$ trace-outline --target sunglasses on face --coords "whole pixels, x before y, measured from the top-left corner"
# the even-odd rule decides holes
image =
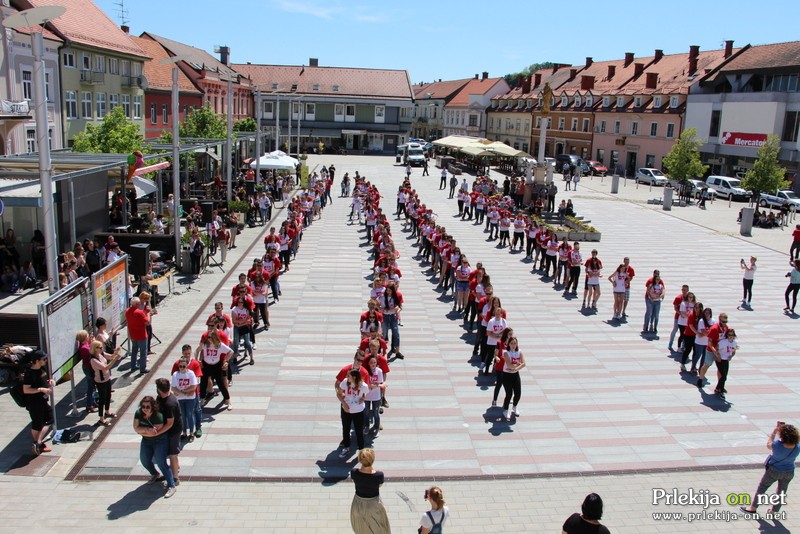
[[[140,409],[145,409],[149,410],[153,407],[150,405],[142,405],[141,404]]]

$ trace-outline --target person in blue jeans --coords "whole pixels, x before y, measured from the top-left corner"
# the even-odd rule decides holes
[[[151,396],[145,396],[140,402],[134,416],[133,427],[136,433],[142,436],[140,447],[140,461],[151,476],[148,483],[155,483],[163,476],[166,481],[166,489],[165,498],[171,498],[176,492],[175,481],[171,470],[167,464],[169,425],[165,424],[164,416],[160,413],[156,400]]]
[[[766,492],[772,484],[778,481],[777,494],[781,495],[783,499],[772,505],[769,514],[777,514],[785,500],[785,496],[788,486],[794,475],[796,462],[799,454],[798,443],[800,439],[800,433],[796,427],[778,421],[769,438],[766,445],[771,453],[765,464],[765,472],[752,499],[750,506],[741,508],[745,513],[754,514],[758,506],[762,503]]]
[[[128,326],[128,332],[131,345],[131,372],[138,367],[140,376],[150,371],[146,367],[147,361],[148,344],[147,326],[149,323],[149,317],[147,313],[140,308],[141,300],[137,297],[133,297],[130,301],[129,307],[125,313]]]

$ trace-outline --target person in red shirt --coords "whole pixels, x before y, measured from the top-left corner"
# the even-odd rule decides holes
[[[270,249],[263,260],[265,279],[268,279],[269,285],[275,302],[279,301],[281,294],[279,282],[279,277],[282,265],[281,261],[278,257],[277,251]]]
[[[230,315],[224,313],[224,306],[222,302],[216,302],[214,305],[215,312],[208,316],[207,321],[214,320],[215,324],[221,320],[224,320],[227,328],[230,329],[233,325]]]
[[[680,308],[681,304],[686,298],[689,292],[689,286],[685,284],[682,287],[681,292],[673,301],[673,306],[675,311],[673,328],[671,332],[668,347],[669,351],[673,351],[673,344],[675,336],[680,330],[678,322],[680,315]],[[681,340],[679,337],[679,345]],[[682,338],[682,331],[681,336]]]
[[[131,355],[131,370],[138,367],[140,376],[149,372],[146,366],[147,360],[147,344],[148,340],[147,327],[149,320],[149,316],[141,307],[141,302],[138,297],[134,297],[130,300],[130,304],[125,313],[128,331],[128,336],[132,346]]]
[[[719,357],[718,350],[719,341],[724,337],[729,329],[728,324],[728,318],[727,313],[719,313],[718,322],[710,327],[707,334],[708,340],[707,352],[705,359],[698,375],[698,379],[696,385],[698,389],[702,389],[704,385],[705,376],[708,369],[715,359]]]
[[[623,260],[623,265],[625,266],[627,273],[627,278],[625,284],[625,292],[623,305],[622,310],[622,317],[628,318],[626,311],[630,296],[630,292],[631,282],[635,275],[635,271],[631,265],[629,257],[625,257]]]
[[[337,374],[335,380],[335,389],[337,396],[340,400],[344,397],[344,393],[340,387],[341,382],[345,380],[351,369],[359,370],[363,381],[364,380],[367,384],[369,380],[369,375],[366,369],[363,368],[363,363],[365,359],[365,353],[361,350],[357,350],[354,356],[353,363],[344,366]]]
[[[800,224],[797,224],[795,229],[792,234],[793,241],[789,253],[791,259],[796,260],[800,257]]]
[[[202,437],[202,432],[201,428],[202,424],[202,405],[200,401],[200,383],[203,378],[202,367],[199,361],[192,357],[192,347],[188,344],[183,344],[181,351],[181,357],[174,362],[170,373],[171,377],[178,370],[181,360],[188,360],[188,369],[192,371],[197,378],[198,384],[196,388],[196,396],[192,413],[194,425],[187,425],[184,419],[184,429],[194,427],[195,431],[194,434],[189,436],[189,441],[193,441],[195,437]]]

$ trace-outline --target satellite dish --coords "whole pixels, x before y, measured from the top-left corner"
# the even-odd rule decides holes
[[[149,83],[148,79],[143,75],[138,76],[138,86],[142,89],[146,89],[149,87]]]
[[[3,26],[12,29],[33,27],[45,23],[62,15],[67,9],[62,6],[42,6],[21,11],[10,16],[2,22]]]

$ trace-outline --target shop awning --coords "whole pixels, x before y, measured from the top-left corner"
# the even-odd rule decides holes
[[[489,145],[485,148],[497,155],[501,156],[510,157],[521,157],[530,156],[526,152],[519,150],[500,142],[494,142]]]
[[[460,149],[460,152],[474,157],[493,156],[494,152],[481,147],[475,146],[468,146]]]
[[[368,133],[366,130],[356,130],[344,129],[340,131],[342,134],[359,135],[364,135]]]

